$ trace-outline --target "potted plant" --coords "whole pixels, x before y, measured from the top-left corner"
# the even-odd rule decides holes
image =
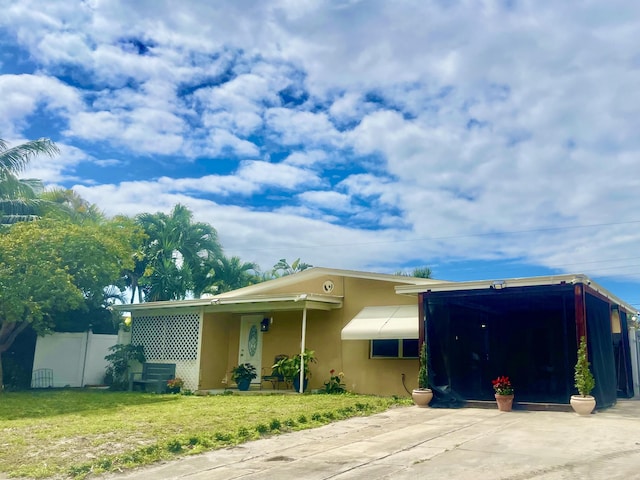
[[[511,411],[512,409],[514,394],[514,389],[508,376],[501,376],[492,381],[493,387],[495,393],[495,397],[499,410],[507,412]]]
[[[580,395],[571,395],[570,403],[575,412],[585,416],[590,414],[596,406],[596,401],[594,397],[589,395],[595,386],[595,380],[589,368],[590,364],[588,360],[586,339],[583,335],[580,340],[577,356],[577,361],[574,370],[574,376],[575,386]]]
[[[415,404],[419,407],[427,407],[434,396],[429,386],[427,364],[427,353],[426,342],[423,342],[421,347],[419,359],[420,361],[420,366],[418,374],[418,388],[412,391],[412,398]]]
[[[179,393],[184,385],[184,381],[181,378],[177,377],[171,379],[167,381],[167,393],[173,393],[171,394]]]
[[[288,384],[293,386],[294,390],[300,391],[300,379],[301,365],[304,366],[304,376],[303,391],[306,390],[311,373],[309,368],[311,363],[315,363],[317,362],[314,351],[306,349],[302,355],[298,354],[291,357],[283,358],[276,362],[272,367],[274,374],[281,375]]]
[[[288,356],[284,356],[277,361],[272,367],[272,374],[282,378],[286,383],[290,388],[294,377],[296,373],[296,368],[294,364],[294,360]]]
[[[301,364],[304,368],[304,376],[303,391],[307,389],[308,381],[311,375],[309,368],[311,363],[316,363],[315,351],[306,349],[303,354],[299,354],[289,358],[284,358],[273,365],[273,371],[282,376],[285,380],[287,382],[293,385],[294,390],[300,391],[300,380]]]
[[[245,363],[239,365],[235,367],[231,370],[232,379],[237,385],[239,391],[245,391],[249,389],[251,381],[257,377],[256,367],[249,363]]]
[[[301,393],[305,391],[308,385],[309,378],[311,377],[310,364],[317,362],[314,351],[306,349],[303,354],[296,355],[291,359],[293,363],[293,384],[294,390]],[[302,390],[300,388],[300,381],[301,365],[303,368],[303,372],[304,380]]]

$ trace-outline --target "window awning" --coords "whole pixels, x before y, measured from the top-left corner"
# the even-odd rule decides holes
[[[341,336],[341,340],[362,340],[385,339],[417,339],[419,326],[418,319],[419,315],[418,308],[418,304],[414,305],[388,306],[373,306],[364,308],[342,329]]]

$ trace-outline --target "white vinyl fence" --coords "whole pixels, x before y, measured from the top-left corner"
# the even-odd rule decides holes
[[[34,357],[32,384],[32,388],[61,387],[83,387],[87,385],[98,385],[103,383],[107,361],[103,358],[110,353],[108,349],[118,342],[118,335],[94,334],[89,331],[80,333],[57,333],[42,337],[38,337]]]

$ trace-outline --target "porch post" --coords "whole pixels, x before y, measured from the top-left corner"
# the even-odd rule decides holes
[[[579,345],[582,336],[587,336],[586,325],[585,302],[584,290],[582,284],[576,284],[574,287],[574,297],[575,313],[576,335],[577,345]]]
[[[299,385],[299,393],[304,393],[304,354],[306,346],[306,332],[307,310],[306,303],[303,309],[302,325],[301,344],[300,372]]]
[[[424,305],[425,293],[421,291],[418,295],[418,313],[419,311],[418,319],[419,323],[418,327],[419,343],[419,352],[421,351],[422,345],[425,341],[426,337],[425,326],[425,312]]]

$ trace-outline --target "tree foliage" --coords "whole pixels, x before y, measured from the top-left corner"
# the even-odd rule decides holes
[[[10,148],[4,140],[0,139],[0,223],[5,225],[37,218],[41,213],[42,199],[38,197],[45,190],[40,179],[22,179],[18,176],[28,165],[33,158],[39,155],[56,156],[59,152],[55,144],[48,139],[42,139],[30,141]]]
[[[393,274],[399,276],[403,276],[429,279],[433,278],[433,273],[431,268],[425,266],[423,267],[417,267],[412,270],[413,271],[409,273],[402,271],[398,271]]]
[[[0,235],[0,355],[8,349],[19,334],[28,327],[33,328],[40,336],[51,332],[55,325],[55,315],[77,309],[87,309],[89,305],[103,305],[105,298],[105,287],[116,284],[121,277],[122,270],[133,266],[131,247],[135,230],[124,229],[118,222],[111,222],[101,225],[79,225],[55,219],[42,219],[37,221],[16,223]],[[2,377],[2,370],[0,361],[0,380]]]
[[[177,204],[169,215],[159,212],[154,214],[144,213],[136,216],[136,223],[143,228],[149,239],[142,249],[143,255],[138,259],[140,263],[137,267],[136,273],[144,272],[142,276],[132,279],[131,283],[137,283],[137,288],[144,288],[146,301],[176,300],[185,298],[188,291],[197,296],[213,284],[212,270],[215,260],[222,256],[222,248],[218,240],[216,230],[208,223],[194,222],[192,212],[185,206]]]
[[[72,222],[80,224],[89,222],[96,223],[104,222],[106,218],[103,212],[94,204],[90,203],[75,192],[75,191],[68,189],[54,189],[43,192],[39,197],[47,202],[43,206],[43,214],[47,216],[63,219],[67,219]]]
[[[291,265],[283,258],[278,261],[274,266],[272,272],[274,277],[284,276],[293,274],[307,269],[313,267],[313,265],[301,262],[300,258],[294,260]]]
[[[217,287],[215,291],[219,293],[230,291],[260,282],[261,278],[259,274],[259,269],[258,265],[252,262],[243,262],[238,256],[233,256],[229,258],[222,256],[214,262],[214,285]]]

